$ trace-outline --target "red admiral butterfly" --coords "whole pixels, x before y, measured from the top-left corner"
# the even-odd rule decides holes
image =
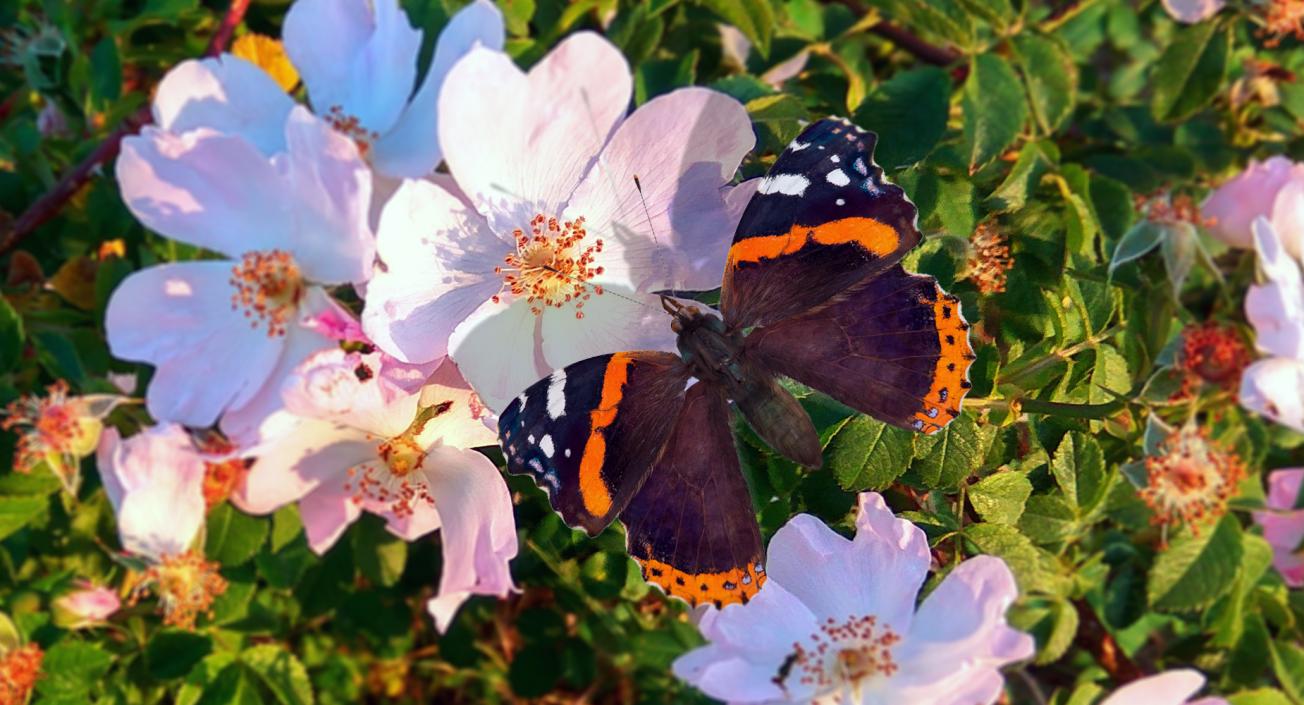
[[[503,411],[498,426],[510,473],[531,475],[548,493],[553,506],[567,523],[595,535],[617,517],[625,521],[629,553],[641,564],[645,579],[692,604],[747,602],[764,579],[760,533],[731,432],[730,400],[760,437],[785,457],[812,468],[821,465],[821,443],[811,420],[777,379],[787,376],[888,423],[933,434],[959,414],[973,355],[958,300],[942,291],[932,277],[906,273],[899,261],[920,242],[916,208],[871,159],[877,136],[838,118],[812,123],[780,156],[744,211],[728,255],[718,317],[664,297],[681,354],[646,351],[602,355],[573,364],[532,385]]]

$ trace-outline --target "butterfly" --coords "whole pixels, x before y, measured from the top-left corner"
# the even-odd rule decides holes
[[[885,422],[931,435],[959,415],[973,354],[958,299],[943,292],[933,277],[905,272],[900,260],[921,241],[915,206],[871,159],[877,136],[837,117],[810,124],[781,154],[745,208],[727,256],[718,314],[663,296],[680,354],[657,351],[621,352],[589,358],[556,371],[527,388],[500,414],[499,435],[510,473],[530,475],[548,494],[552,506],[569,525],[595,535],[619,516],[626,526],[628,551],[640,565],[645,579],[693,605],[747,602],[764,582],[761,535],[733,438],[731,404],[759,436],[781,455],[810,468],[821,466],[821,441],[807,413],[779,381],[787,376]]]

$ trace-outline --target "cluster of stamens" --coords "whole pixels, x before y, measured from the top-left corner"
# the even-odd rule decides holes
[[[380,463],[368,463],[348,469],[348,478],[344,487],[355,503],[360,504],[367,500],[389,505],[389,509],[397,518],[411,517],[419,505],[435,506],[425,474],[421,470],[427,454],[427,448],[418,440],[426,424],[432,419],[448,411],[453,404],[446,401],[419,410],[412,424],[402,434],[377,442],[377,453]]]
[[[204,475],[202,490],[206,508],[210,509],[227,500],[245,479],[251,464],[250,460],[238,458],[232,458],[224,460],[204,461]],[[202,453],[218,457],[224,456],[232,452],[234,448],[230,441],[214,433],[199,439],[196,444]]]
[[[269,337],[284,336],[304,291],[304,280],[297,265],[289,253],[279,250],[247,252],[240,262],[233,267],[230,282],[235,291],[232,296],[232,309],[242,309],[254,329],[266,324]]]
[[[967,261],[968,277],[984,295],[1005,292],[1007,283],[1007,272],[1013,267],[1010,249],[1004,236],[992,224],[985,223],[978,225],[970,240],[971,249]]]
[[[1147,219],[1153,222],[1168,224],[1187,223],[1197,226],[1209,227],[1216,224],[1216,219],[1203,216],[1198,205],[1190,195],[1185,193],[1173,194],[1161,191],[1148,195],[1136,195],[1134,199],[1137,210],[1145,215]]]
[[[1151,523],[1167,526],[1183,522],[1198,534],[1197,523],[1209,517],[1221,516],[1226,510],[1226,503],[1245,474],[1244,467],[1237,455],[1219,450],[1210,441],[1205,430],[1188,426],[1172,433],[1161,444],[1159,453],[1146,459],[1147,486],[1138,493],[1154,513]]]
[[[380,137],[378,132],[368,130],[363,126],[358,118],[344,113],[341,105],[336,105],[329,108],[325,119],[335,130],[352,139],[357,146],[359,153],[364,159],[369,155],[371,147]]]
[[[1269,48],[1276,48],[1286,37],[1292,37],[1298,40],[1304,40],[1304,0],[1269,0],[1263,11],[1263,25],[1257,32],[1258,36],[1264,39],[1264,45]]]
[[[505,257],[501,266],[495,267],[495,273],[502,276],[505,289],[516,297],[524,296],[536,315],[542,314],[545,307],[560,308],[574,301],[576,318],[583,318],[582,304],[594,294],[602,295],[602,286],[588,286],[587,281],[603,272],[603,267],[594,265],[596,255],[603,251],[603,241],[599,239],[584,247],[587,236],[583,217],[563,222],[537,213],[530,222],[528,233],[518,228],[513,233],[517,249]],[[493,297],[495,303],[500,302],[500,294]]]
[[[34,644],[29,644],[9,650],[0,657],[0,705],[25,705],[39,677],[44,654],[40,647]]]
[[[16,472],[28,473],[44,460],[61,461],[64,466],[76,463],[77,449],[95,442],[90,424],[93,420],[85,418],[81,406],[68,398],[69,387],[66,382],[59,380],[47,388],[47,397],[25,395],[6,406],[4,419],[0,421],[0,430],[18,430],[19,436],[16,447],[13,467]]]
[[[1186,374],[1181,391],[1177,394],[1182,398],[1188,398],[1194,393],[1201,380],[1233,393],[1238,390],[1243,372],[1253,359],[1250,350],[1235,326],[1214,321],[1208,321],[1186,328],[1183,334],[1183,349],[1177,363],[1177,368]]]
[[[879,625],[876,616],[851,616],[839,624],[830,618],[824,623],[804,643],[794,642],[791,657],[792,672],[799,675],[799,682],[822,693],[848,685],[855,685],[877,676],[890,677],[899,669],[892,656],[892,647],[901,641],[901,637],[888,627]],[[783,678],[775,678],[781,687]]]
[[[157,596],[161,611],[166,625],[188,630],[192,630],[199,615],[212,616],[212,606],[215,599],[227,591],[228,583],[218,572],[220,564],[208,561],[198,551],[189,551],[178,555],[163,557],[159,562],[148,569],[128,599],[128,605],[135,605],[142,598],[151,593]]]

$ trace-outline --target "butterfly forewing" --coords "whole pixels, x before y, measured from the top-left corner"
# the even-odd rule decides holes
[[[689,378],[686,368],[677,355],[661,352],[626,352],[590,358],[569,366],[535,383],[509,404],[499,419],[499,435],[510,473],[531,475],[548,493],[553,507],[568,524],[595,535],[613,520],[639,489],[670,434]]]
[[[763,581],[762,546],[752,501],[743,478],[729,422],[729,404],[721,390],[700,381],[689,389],[670,440],[648,479],[620,516],[627,529],[628,552],[640,563],[645,580],[694,605],[702,603],[721,605],[748,601]]]
[[[824,119],[810,125],[786,148],[761,183],[742,216],[728,256],[721,297],[721,309],[729,326],[739,329],[776,322],[812,309],[861,281],[894,265],[922,239],[916,225],[917,211],[900,188],[887,182],[872,157],[876,136],[840,119]]]

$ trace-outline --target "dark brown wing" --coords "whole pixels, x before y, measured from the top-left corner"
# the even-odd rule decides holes
[[[627,528],[628,553],[640,563],[645,579],[691,604],[707,603],[719,606],[749,600],[764,580],[761,539],[752,501],[742,475],[730,425],[731,413],[722,391],[700,381],[690,388],[665,452],[642,487],[620,516]]]
[[[625,352],[589,358],[558,371],[532,385],[509,405],[499,418],[499,437],[507,459],[508,472],[530,475],[548,492],[553,507],[569,525],[596,534],[609,524],[639,490],[669,437],[684,396],[689,374],[679,357],[666,352]]]
[[[891,424],[932,434],[960,413],[961,400],[971,386],[966,375],[974,357],[958,299],[943,292],[932,277],[907,273],[898,265],[811,312],[753,331],[745,340],[745,354],[758,364],[821,391],[858,410]]]
[[[887,182],[872,157],[876,136],[840,119],[824,119],[809,126],[786,149],[762,181],[743,214],[728,256],[721,295],[721,310],[728,325],[735,330],[773,323],[803,313],[895,264],[920,241],[916,209],[900,188]]]

